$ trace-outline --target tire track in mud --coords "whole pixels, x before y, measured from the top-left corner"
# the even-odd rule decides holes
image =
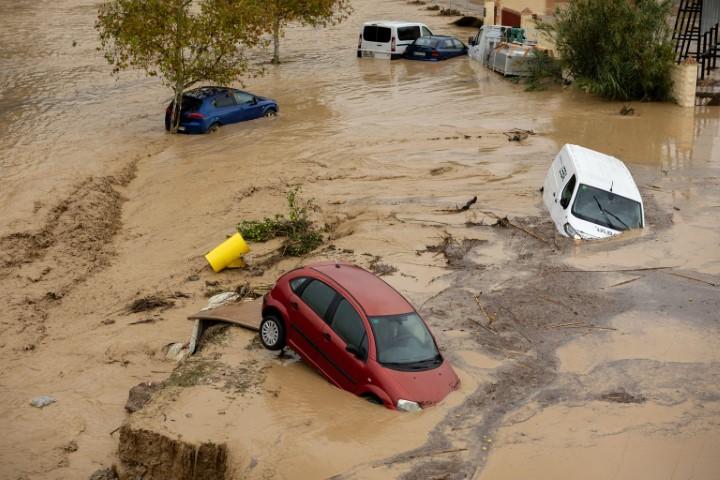
[[[49,211],[41,228],[33,232],[15,232],[0,238],[0,289],[10,293],[4,319],[0,327],[0,336],[12,328],[22,338],[23,350],[33,350],[38,342],[44,337],[46,329],[44,323],[48,316],[48,311],[61,303],[63,298],[79,284],[87,280],[92,274],[109,266],[115,253],[112,241],[122,228],[121,209],[125,199],[119,190],[128,186],[135,177],[140,157],[136,157],[113,175],[89,177],[76,184],[69,194]]]

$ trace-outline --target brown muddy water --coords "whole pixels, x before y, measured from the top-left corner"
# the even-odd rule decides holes
[[[131,72],[112,79],[97,52],[93,25],[95,2],[75,0],[16,2],[0,0],[0,206],[0,290],[5,292],[0,324],[0,477],[12,479],[77,479],[117,462],[117,428],[123,421],[191,441],[227,442],[232,478],[551,478],[720,479],[720,364],[717,353],[720,270],[720,110],[709,108],[684,109],[668,104],[634,104],[636,116],[619,116],[620,104],[596,100],[570,89],[530,93],[463,58],[439,64],[358,60],[354,54],[360,24],[369,19],[398,18],[424,21],[434,29],[467,37],[471,32],[447,26],[448,20],[401,1],[355,1],[355,14],[345,23],[326,30],[290,27],[282,45],[286,63],[246,82],[247,89],[279,100],[279,118],[226,127],[213,136],[170,136],[163,131],[162,118],[169,94],[153,81]],[[184,318],[202,307],[213,290],[272,283],[278,274],[313,258],[340,258],[368,265],[373,255],[400,270],[384,278],[415,302],[462,379],[462,387],[439,406],[414,416],[376,408],[335,389],[299,361],[279,358],[257,347],[248,331],[232,330],[224,340],[203,350],[195,361],[211,365],[187,384],[164,389],[145,409],[127,419],[123,408],[129,388],[142,381],[163,381],[177,367],[161,354],[165,345],[188,338],[191,324]],[[646,200],[648,229],[594,244],[573,244],[554,235],[537,192],[553,154],[568,141],[614,154],[627,162]],[[286,259],[259,272],[234,271],[212,274],[201,256],[222,240],[238,221],[282,212],[288,185],[297,185],[320,207],[314,218],[330,228],[328,243],[307,259]],[[170,308],[128,314],[128,304],[151,293],[170,299]],[[453,259],[426,250],[448,235],[465,243]],[[540,235],[543,242],[516,228],[491,228],[495,215],[504,216]],[[522,143],[508,142],[503,132],[514,127],[537,132]],[[52,394],[58,402],[41,410],[28,406],[31,397]],[[445,212],[478,195],[478,203],[462,214]],[[253,245],[256,265],[268,246]]]

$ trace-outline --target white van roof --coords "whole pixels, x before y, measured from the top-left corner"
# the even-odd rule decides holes
[[[373,21],[365,22],[362,26],[374,25],[391,27],[412,26],[426,26],[425,24],[417,22],[397,21],[379,20],[377,21]]]
[[[566,144],[563,149],[574,164],[579,182],[608,191],[612,188],[612,192],[621,196],[643,203],[640,194],[630,172],[623,162],[616,158],[578,145]]]

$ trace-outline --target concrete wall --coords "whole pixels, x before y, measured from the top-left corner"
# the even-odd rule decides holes
[[[673,97],[680,106],[687,107],[695,107],[698,64],[694,59],[689,59],[679,65],[676,65],[673,69],[672,75],[673,85]]]
[[[554,54],[555,52],[555,43],[546,35],[541,33],[537,28],[537,23],[535,13],[527,9],[521,13],[521,26],[525,31],[525,35],[528,40],[535,41],[537,42],[538,47],[548,50]]]
[[[485,25],[495,25],[495,1],[485,1],[484,4],[485,15],[484,22]]]

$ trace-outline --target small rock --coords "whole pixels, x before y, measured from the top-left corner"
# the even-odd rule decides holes
[[[48,291],[45,296],[48,300],[56,301],[62,299],[64,295],[60,292]]]
[[[113,319],[105,319],[100,322],[104,325],[110,325],[115,323],[115,320]]]
[[[62,447],[65,452],[72,453],[77,451],[78,449],[77,441],[73,440],[69,442],[69,443]]]
[[[151,399],[153,394],[162,385],[159,383],[147,382],[143,382],[131,388],[129,392],[128,399],[126,403],[125,408],[129,413],[133,413],[142,409]]]
[[[633,395],[629,393],[622,387],[618,389],[601,395],[601,399],[605,401],[611,402],[622,403],[644,403],[647,399],[642,395]]]
[[[193,274],[187,277],[187,281],[188,281],[192,282],[200,280],[200,276],[196,274]]]
[[[118,480],[118,475],[114,466],[110,468],[96,470],[89,478],[89,480]]]
[[[45,395],[41,395],[32,399],[29,404],[37,408],[42,408],[56,402],[56,399],[53,397]]]

